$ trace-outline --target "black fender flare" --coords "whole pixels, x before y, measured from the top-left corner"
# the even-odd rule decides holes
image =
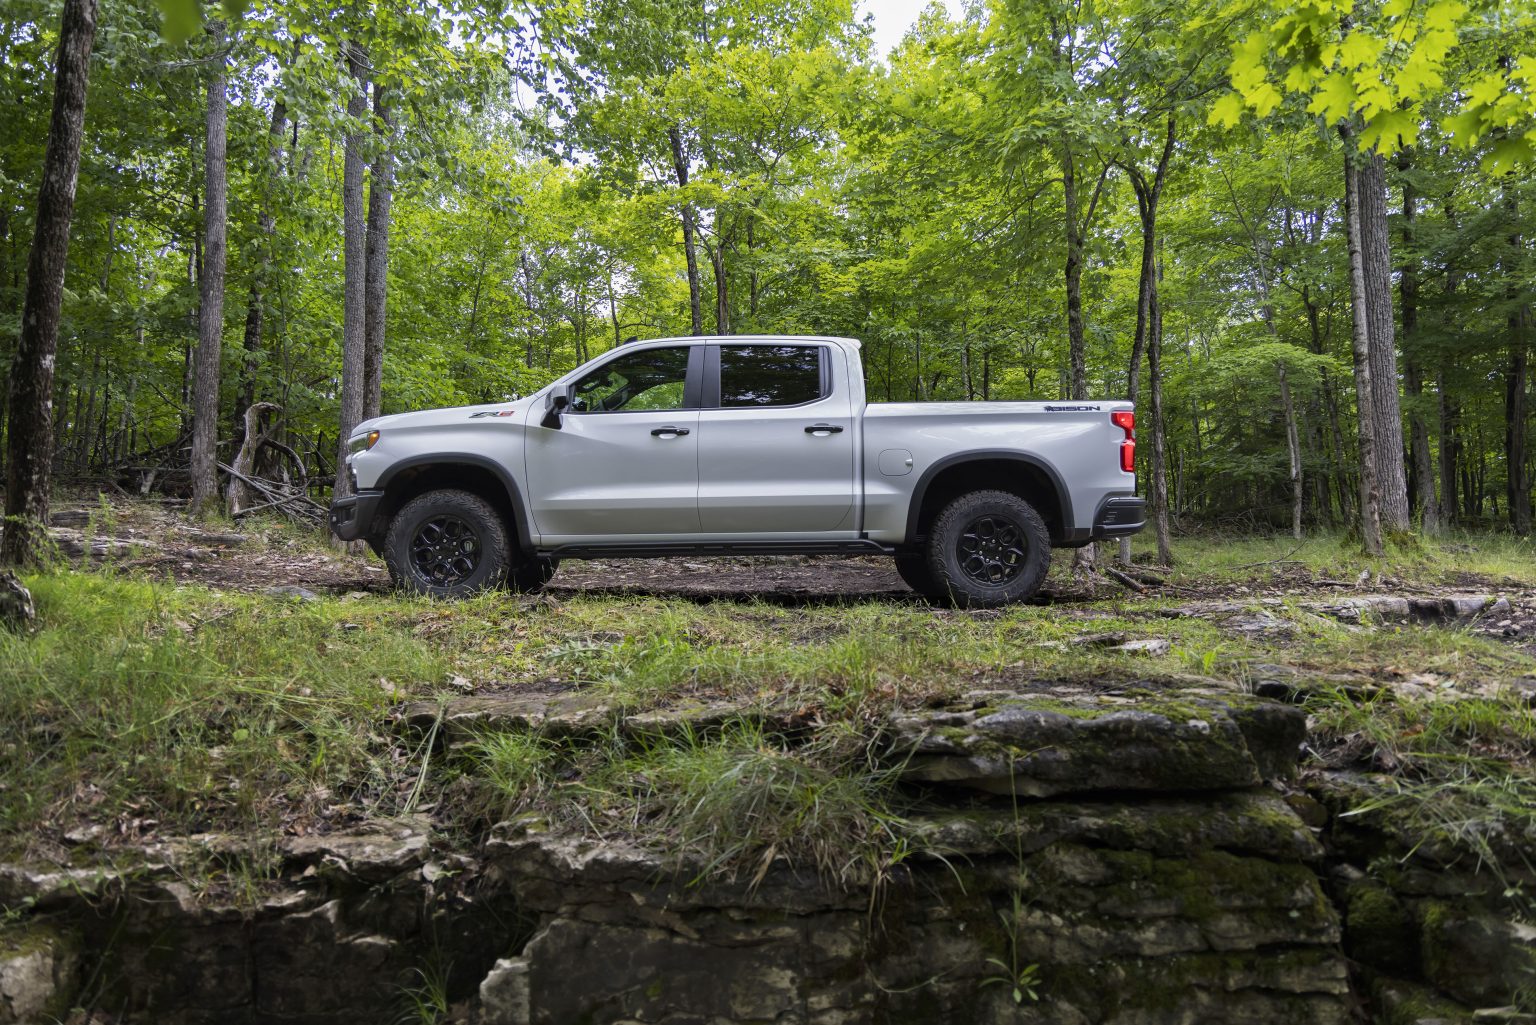
[[[1070,540],[1074,534],[1075,524],[1070,493],[1061,475],[1051,463],[1036,456],[1012,450],[976,450],[947,456],[933,463],[924,470],[914,488],[908,509],[905,544],[915,544],[920,513],[929,488],[935,478],[945,471],[970,462],[986,462],[1005,461],[1017,463],[1043,473],[1054,489],[1061,519],[1058,542]]]
[[[425,467],[467,465],[489,471],[503,486],[514,513],[514,527],[522,550],[531,552],[534,548],[530,526],[530,514],[517,481],[503,465],[481,454],[461,452],[444,452],[423,454],[402,459],[390,465],[375,482],[374,489],[387,493],[393,480],[401,473],[407,470]]]

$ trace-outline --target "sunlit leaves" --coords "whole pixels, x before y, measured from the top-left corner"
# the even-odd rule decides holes
[[[1387,153],[1415,142],[1422,119],[1417,107],[1445,97],[1461,108],[1443,116],[1443,127],[1461,146],[1472,146],[1497,133],[1498,163],[1507,164],[1525,152],[1520,133],[1508,137],[1509,131],[1536,118],[1536,97],[1531,88],[1533,54],[1502,55],[1502,68],[1485,71],[1453,87],[1447,85],[1448,64],[1463,34],[1497,30],[1516,47],[1530,45],[1531,33],[1510,32],[1511,19],[1532,19],[1530,12],[1511,11],[1499,0],[1481,0],[1477,8],[1461,0],[1435,0],[1429,3],[1400,0],[1358,4],[1350,0],[1269,1],[1258,17],[1260,26],[1233,47],[1228,73],[1233,92],[1212,105],[1209,122],[1230,127],[1238,122],[1241,112],[1230,96],[1262,118],[1277,110],[1285,96],[1296,96],[1301,107],[1332,125],[1354,119],[1363,123],[1362,144]]]

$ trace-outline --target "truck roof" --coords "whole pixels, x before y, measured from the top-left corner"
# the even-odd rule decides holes
[[[663,342],[678,344],[710,344],[756,342],[828,342],[860,349],[861,343],[858,339],[840,336],[800,335],[779,334],[775,335],[733,335],[724,336],[713,335],[660,337],[638,339],[624,344],[645,344]]]

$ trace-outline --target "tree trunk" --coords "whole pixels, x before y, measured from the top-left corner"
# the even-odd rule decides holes
[[[364,378],[363,420],[380,415],[382,400],[382,361],[385,348],[388,254],[394,168],[393,140],[395,121],[388,90],[376,83],[373,88],[376,129],[381,138],[381,150],[373,165],[369,183],[366,237]]]
[[[333,495],[340,497],[351,493],[345,470],[348,443],[353,429],[363,419],[365,374],[365,332],[366,228],[363,193],[364,162],[362,125],[368,114],[368,74],[367,55],[361,47],[354,43],[347,45],[347,62],[353,91],[347,105],[347,115],[353,122],[345,140],[342,193],[344,222],[344,299],[338,452]]]
[[[1079,400],[1087,399],[1085,337],[1081,299],[1081,284],[1083,239],[1079,229],[1079,208],[1074,157],[1070,147],[1063,147],[1062,164],[1066,234],[1066,259],[1064,271],[1070,366],[1070,399]]]
[[[7,476],[4,531],[0,536],[0,566],[37,562],[46,532],[53,439],[52,397],[53,375],[71,221],[76,190],[88,83],[89,61],[96,26],[97,0],[64,0],[56,62],[54,100],[42,171],[33,241],[28,260],[26,289],[17,348],[10,374]]]
[[[226,260],[227,209],[226,137],[227,133],[226,58],[222,51],[215,60],[207,89],[205,160],[204,259],[200,282],[199,337],[194,370],[191,463],[192,491],[190,511],[200,517],[211,513],[219,507],[216,449],[219,420],[220,376]],[[223,22],[214,21],[208,26],[214,45],[222,50],[224,43]]]
[[[1507,183],[1502,196],[1510,224],[1515,225],[1508,238],[1508,262],[1504,269],[1508,282],[1507,295],[1512,307],[1508,316],[1509,341],[1508,360],[1504,377],[1505,388],[1504,403],[1505,420],[1504,447],[1506,474],[1506,506],[1511,527],[1518,536],[1528,535],[1532,528],[1531,482],[1528,474],[1526,432],[1530,307],[1520,300],[1519,270],[1523,253],[1516,197]]]
[[[1440,446],[1439,451],[1440,495],[1442,522],[1447,526],[1455,523],[1460,515],[1458,500],[1457,456],[1460,442],[1457,437],[1456,424],[1458,417],[1457,405],[1448,393],[1445,373],[1443,365],[1437,373],[1437,386]]]
[[[728,286],[724,254],[724,244],[723,240],[708,249],[712,265],[716,294],[716,334],[723,336],[731,334],[729,313]]]
[[[1080,202],[1077,190],[1075,159],[1070,144],[1063,142],[1062,161],[1065,222],[1067,238],[1067,253],[1064,272],[1069,343],[1070,374],[1069,383],[1072,400],[1087,399],[1086,341],[1081,298],[1081,280],[1084,242],[1087,226],[1091,222],[1108,170],[1107,166],[1101,171],[1086,216],[1081,215]],[[1089,543],[1074,552],[1073,573],[1080,575],[1093,574],[1097,560],[1097,544]]]
[[[1415,184],[1409,175],[1412,169],[1412,151],[1405,150],[1399,155],[1398,165],[1402,175],[1402,216],[1404,249],[1399,281],[1402,317],[1405,387],[1410,397],[1410,450],[1413,497],[1418,508],[1422,527],[1426,534],[1440,533],[1440,508],[1435,496],[1435,476],[1430,448],[1428,427],[1422,406],[1423,378],[1418,336],[1418,257],[1414,252],[1417,197]]]
[[[1173,563],[1171,544],[1167,484],[1166,435],[1164,420],[1161,367],[1162,318],[1160,303],[1154,282],[1150,311],[1151,319],[1148,341],[1148,360],[1152,446],[1150,495],[1159,564],[1167,566]]]
[[[1151,355],[1152,336],[1156,334],[1159,345],[1161,329],[1156,251],[1158,207],[1176,140],[1176,121],[1169,117],[1164,143],[1150,183],[1136,165],[1127,167],[1137,201],[1142,237],[1141,261],[1139,271],[1136,329],[1128,371],[1127,398],[1134,404],[1138,399],[1140,366],[1144,351],[1148,354],[1149,374],[1155,379],[1160,372],[1160,357],[1154,360]],[[1171,562],[1168,528],[1167,491],[1164,468],[1152,470],[1154,478],[1152,490],[1154,522],[1160,560],[1165,566]],[[1166,450],[1166,439],[1157,436],[1161,433],[1161,382],[1152,383],[1156,407],[1147,425],[1153,434],[1154,456],[1160,447]],[[1118,557],[1122,563],[1130,563],[1131,543],[1128,537],[1120,540]],[[1161,507],[1157,506],[1160,483]]]
[[[1276,362],[1285,422],[1292,501],[1292,535],[1297,540],[1302,540],[1303,495],[1302,464],[1296,413],[1284,362]]]
[[[1383,543],[1379,493],[1376,478],[1376,423],[1370,352],[1370,329],[1366,308],[1366,287],[1361,240],[1360,177],[1351,149],[1350,135],[1343,129],[1346,138],[1345,167],[1346,225],[1348,246],[1352,311],[1353,315],[1352,348],[1356,385],[1358,416],[1361,535],[1366,554],[1376,556],[1383,554]]]
[[[681,218],[684,240],[684,246],[690,295],[691,334],[695,336],[703,335],[700,274],[698,266],[695,237],[695,213],[691,202],[685,198],[681,205]],[[686,188],[688,181],[688,163],[684,150],[680,128],[674,127],[667,130],[679,189]]]
[[[272,193],[282,169],[282,148],[286,118],[286,105],[280,100],[274,102],[268,140],[268,166],[264,169],[261,206],[258,222],[260,231],[260,256],[252,277],[244,329],[235,414],[236,437],[243,439],[244,419],[241,411],[250,407],[254,402],[256,386],[256,365],[261,346],[266,286],[270,276],[273,256],[272,245],[275,234],[275,218],[272,208]]]
[[[271,402],[260,402],[247,407],[243,413],[242,442],[232,464],[233,469],[241,476],[230,475],[226,509],[228,516],[233,517],[256,504],[250,488],[240,477],[255,477],[256,457],[262,446],[266,444],[275,428],[275,423],[263,429],[262,424],[268,413],[278,412],[282,408]]]
[[[1527,405],[1526,393],[1529,374],[1529,352],[1528,329],[1531,311],[1521,304],[1509,316],[1510,341],[1509,360],[1505,375],[1505,421],[1506,501],[1511,528],[1520,537],[1530,534],[1532,526],[1531,482],[1528,475],[1526,433]]]
[[[1380,495],[1382,527],[1397,531],[1409,531],[1411,523],[1407,489],[1392,300],[1392,268],[1386,199],[1385,160],[1373,150],[1357,155],[1360,243],[1371,369],[1376,475]]]

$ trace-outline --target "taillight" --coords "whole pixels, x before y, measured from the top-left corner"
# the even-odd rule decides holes
[[[1113,423],[1124,431],[1125,439],[1120,446],[1120,467],[1123,472],[1135,473],[1135,442],[1134,438],[1135,416],[1134,411],[1124,410],[1119,410],[1111,412],[1111,419]]]

